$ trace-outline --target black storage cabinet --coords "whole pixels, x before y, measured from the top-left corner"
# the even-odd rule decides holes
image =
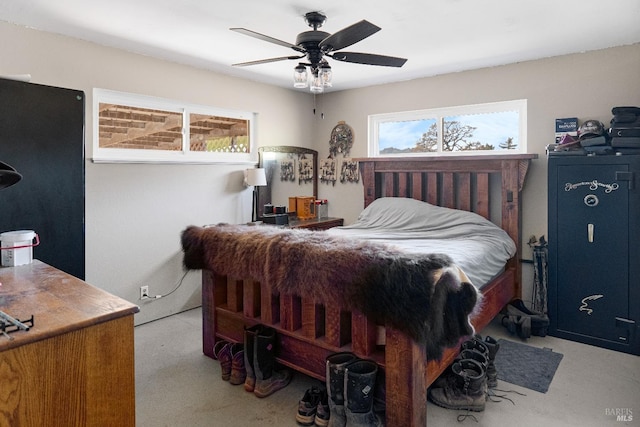
[[[33,249],[33,257],[81,279],[85,279],[84,188],[85,182],[84,135],[85,95],[82,91],[4,79],[0,79],[0,160],[14,167],[24,177],[19,183],[0,191],[0,232],[25,229],[35,231],[39,236],[41,244]]]
[[[548,238],[549,244],[548,277],[548,301],[551,335],[614,350],[635,354],[640,354],[640,226],[640,155],[612,155],[608,156],[556,156],[548,158]]]

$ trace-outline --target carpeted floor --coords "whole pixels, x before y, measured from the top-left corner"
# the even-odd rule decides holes
[[[504,339],[498,340],[500,348],[496,356],[495,362],[498,373],[498,378],[503,381],[543,393],[547,392],[559,365],[563,357],[561,353],[554,352],[549,348],[540,348]]]
[[[202,330],[201,309],[199,308],[135,327],[136,365],[136,427],[252,427],[256,426],[289,427],[298,426],[295,419],[298,401],[315,381],[297,372],[288,387],[260,400],[242,388],[221,380],[219,363],[203,355],[201,340]],[[564,356],[546,393],[540,393],[499,379],[498,388],[505,390],[513,390],[519,393],[503,393],[512,400],[488,401],[484,412],[474,413],[477,423],[469,419],[461,424],[457,420],[460,411],[444,409],[427,401],[427,418],[429,426],[554,427],[597,427],[640,426],[638,398],[640,394],[640,357],[621,353],[547,336],[544,338],[533,336],[524,344],[540,348],[548,347]],[[481,332],[498,340],[520,341],[511,336],[498,320]],[[633,421],[625,423],[617,421],[616,411],[633,411]]]

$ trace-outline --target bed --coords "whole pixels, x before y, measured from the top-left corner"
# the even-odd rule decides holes
[[[366,306],[354,306],[344,295],[307,293],[306,288],[274,288],[271,270],[287,273],[291,269],[285,264],[288,254],[283,264],[274,269],[259,268],[262,258],[254,260],[258,267],[251,275],[248,269],[233,269],[234,261],[219,259],[217,264],[209,265],[205,256],[195,268],[202,268],[203,352],[211,358],[216,340],[242,342],[244,328],[260,323],[277,329],[279,340],[278,361],[283,365],[320,380],[324,380],[326,356],[341,351],[352,351],[360,357],[376,360],[383,373],[386,402],[386,424],[390,426],[424,426],[426,422],[426,389],[453,360],[457,354],[456,336],[443,338],[449,345],[443,352],[432,348],[434,340],[422,340],[419,332],[407,329],[392,316],[380,318]],[[396,197],[421,200],[436,206],[473,212],[498,224],[515,243],[513,255],[486,284],[473,283],[481,294],[481,301],[472,308],[471,321],[476,331],[481,331],[510,300],[521,297],[519,253],[521,239],[520,222],[521,210],[520,195],[530,161],[535,155],[492,155],[477,157],[395,159],[391,158],[358,158],[364,189],[364,210],[376,199]],[[320,232],[305,231],[315,239],[335,238],[334,231]],[[409,265],[415,262],[409,257]]]

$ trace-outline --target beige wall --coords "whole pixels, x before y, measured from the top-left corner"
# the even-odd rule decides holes
[[[92,92],[94,87],[154,96],[193,103],[258,113],[257,134],[258,145],[312,145],[309,131],[313,126],[312,116],[301,113],[312,109],[312,98],[306,94],[192,68],[73,39],[0,22],[0,75],[31,73],[33,83],[71,88],[86,91],[86,281],[137,304],[140,285],[149,285],[152,295],[169,292],[182,276],[179,234],[189,223],[197,225],[224,222],[236,223],[249,221],[251,217],[251,191],[242,186],[242,172],[246,165],[95,164],[90,161],[93,131],[92,114]],[[184,285],[170,297],[141,305],[141,312],[135,317],[137,324],[200,305],[199,272],[186,276]]]
[[[87,96],[86,133],[87,158],[90,158],[92,141],[92,91],[95,87],[162,97],[189,102],[258,113],[258,145],[301,145],[318,149],[321,158],[328,157],[330,131],[342,119],[354,128],[355,140],[351,155],[359,158],[367,155],[367,118],[370,114],[528,98],[528,149],[541,157],[533,163],[524,192],[524,236],[546,234],[546,161],[543,148],[554,139],[554,120],[560,116],[610,121],[612,107],[622,105],[640,105],[640,45],[547,59],[321,95],[316,97],[317,113],[313,114],[313,97],[307,93],[279,88],[180,65],[0,22],[0,75],[30,73],[36,83],[84,90]],[[251,196],[241,185],[242,165],[132,165],[94,164],[86,162],[86,255],[87,281],[136,303],[140,284],[150,285],[152,295],[170,291],[182,275],[179,233],[186,225],[246,221],[250,218]],[[143,305],[135,320],[139,323],[174,313],[200,304],[199,273],[190,273],[179,291],[170,297]],[[335,187],[319,184],[320,197],[329,199],[330,215],[344,217],[348,223],[353,221],[362,208],[362,185],[337,183]],[[530,282],[530,272],[525,266],[525,285]]]
[[[329,150],[328,142],[331,129],[338,121],[343,120],[353,127],[356,136],[351,155],[355,157],[367,157],[367,115],[372,114],[520,99],[528,99],[528,150],[540,157],[532,163],[523,193],[523,236],[526,241],[531,234],[538,236],[547,234],[547,167],[545,145],[554,142],[555,118],[578,117],[580,121],[597,118],[608,126],[612,107],[625,105],[640,106],[640,43],[635,45],[502,66],[346,91],[325,95],[322,103],[325,119],[315,118],[318,123],[317,147],[321,158],[328,156]],[[320,197],[329,199],[330,215],[344,217],[348,223],[354,221],[363,206],[361,187],[356,185],[342,185],[338,183],[335,187],[320,184]],[[530,267],[524,266],[524,286],[530,285],[532,281]],[[530,258],[531,254],[525,244],[522,257]],[[528,286],[524,291],[524,297],[529,298],[531,290]],[[340,75],[334,75],[335,81],[339,81]]]

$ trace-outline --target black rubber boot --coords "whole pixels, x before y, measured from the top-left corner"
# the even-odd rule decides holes
[[[374,361],[367,360],[357,360],[346,365],[344,376],[344,392],[347,427],[382,427],[385,423],[373,412],[374,396],[378,367]]]
[[[484,411],[487,397],[486,372],[480,363],[473,359],[463,359],[455,362],[452,366],[453,375],[448,383],[445,387],[429,389],[428,394],[429,399],[437,405],[448,409],[465,410],[480,412]]]
[[[244,387],[247,392],[254,392],[256,378],[254,368],[254,360],[255,336],[265,328],[259,324],[249,328],[245,328],[244,333],[244,361],[246,373],[246,378],[244,383]]]
[[[276,331],[272,328],[266,328],[256,334],[254,342],[254,355],[253,368],[256,379],[254,393],[257,397],[261,398],[266,397],[288,385],[291,379],[291,372],[287,370],[276,371]]]
[[[487,335],[484,340],[485,345],[488,347],[489,351],[488,363],[486,371],[487,381],[487,386],[490,390],[497,387],[497,370],[495,364],[495,358],[500,346],[498,342],[493,338]]]
[[[328,427],[346,427],[346,419],[344,403],[344,388],[345,378],[344,373],[346,365],[358,359],[355,354],[348,352],[334,353],[326,358],[326,387],[327,391],[330,416],[329,420]]]

